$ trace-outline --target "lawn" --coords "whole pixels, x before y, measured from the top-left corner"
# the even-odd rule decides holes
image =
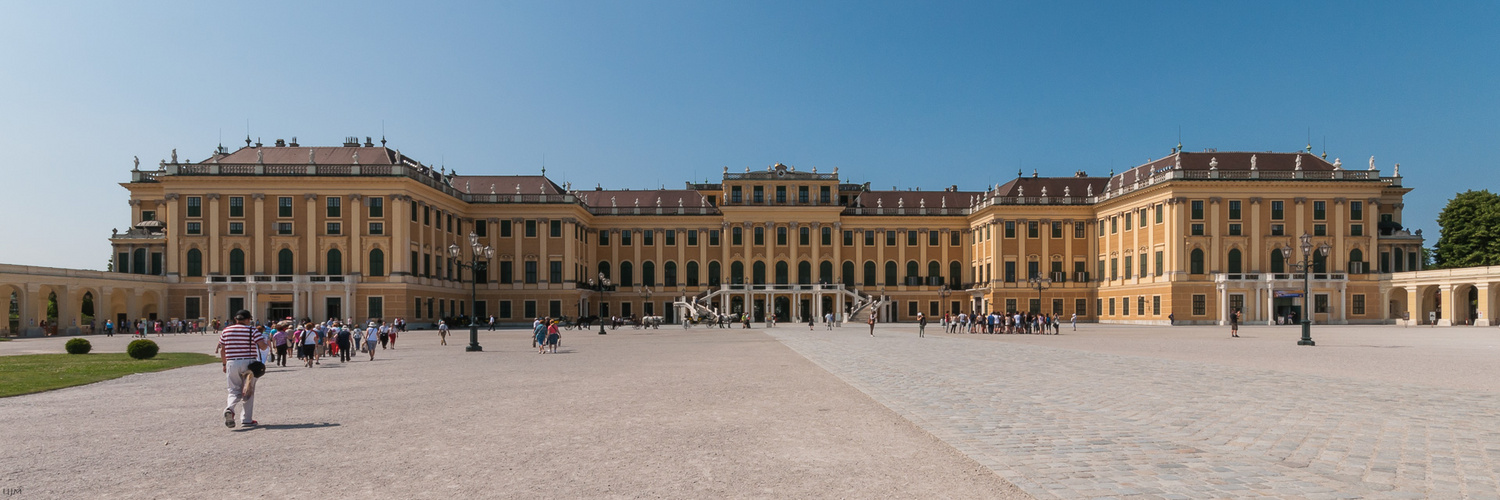
[[[34,393],[87,384],[117,378],[136,373],[154,372],[188,366],[211,363],[219,359],[214,356],[198,353],[162,353],[149,360],[136,360],[123,353],[77,354],[45,354],[0,356],[0,398]]]

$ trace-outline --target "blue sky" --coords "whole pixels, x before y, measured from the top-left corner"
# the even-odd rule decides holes
[[[1373,155],[1383,172],[1400,162],[1409,188],[1405,222],[1436,240],[1435,216],[1456,191],[1494,187],[1492,146],[1500,142],[1500,3],[1318,2],[1314,3],[1000,2],[537,2],[459,3],[154,2],[149,4],[40,2],[7,5],[0,22],[0,167],[6,181],[0,189],[0,262],[102,269],[109,258],[108,230],[128,226],[126,182],[133,155],[152,165],[177,148],[182,159],[201,160],[219,143],[240,147],[247,131],[265,142],[296,136],[303,145],[335,145],[348,135],[385,136],[408,155],[472,174],[537,173],[545,159],[550,177],[584,186],[652,188],[780,162],[825,171],[838,166],[844,178],[876,186],[978,189],[1036,168],[1044,175],[1103,174],[1167,155],[1180,138],[1187,150],[1297,150],[1307,143],[1360,167]]]

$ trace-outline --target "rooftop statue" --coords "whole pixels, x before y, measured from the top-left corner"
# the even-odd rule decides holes
[[[139,169],[139,165],[140,161],[138,156],[134,156],[133,158],[134,164],[134,169],[137,170]],[[1372,160],[1373,162],[1373,158],[1372,156]]]
[[[1257,170],[1257,156],[1253,154],[1250,160],[1250,170],[1255,171],[1253,170]]]
[[[1371,156],[1369,160],[1369,165],[1368,170],[1372,171],[1376,170],[1375,164],[1375,160],[1374,156]]]
[[[171,152],[171,160],[174,164],[178,163],[178,160],[177,151],[174,147]]]

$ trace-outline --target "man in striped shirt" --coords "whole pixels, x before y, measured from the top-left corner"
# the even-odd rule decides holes
[[[247,396],[243,393],[246,375],[251,375],[251,363],[257,362],[259,350],[268,348],[268,343],[264,336],[250,326],[253,322],[252,314],[244,309],[235,314],[233,324],[224,328],[219,338],[219,350],[224,372],[227,378],[228,399],[224,415],[226,427],[235,428],[235,405],[243,401],[243,412],[241,416],[241,423],[246,426],[254,426],[259,424],[253,418],[253,393]]]

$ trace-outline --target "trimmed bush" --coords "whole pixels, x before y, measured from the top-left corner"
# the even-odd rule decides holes
[[[155,342],[145,339],[138,339],[129,343],[127,347],[127,353],[130,357],[140,360],[150,359],[156,356],[159,351],[159,347]]]
[[[88,354],[91,350],[91,344],[87,339],[81,338],[74,338],[65,343],[65,350],[70,354]]]

